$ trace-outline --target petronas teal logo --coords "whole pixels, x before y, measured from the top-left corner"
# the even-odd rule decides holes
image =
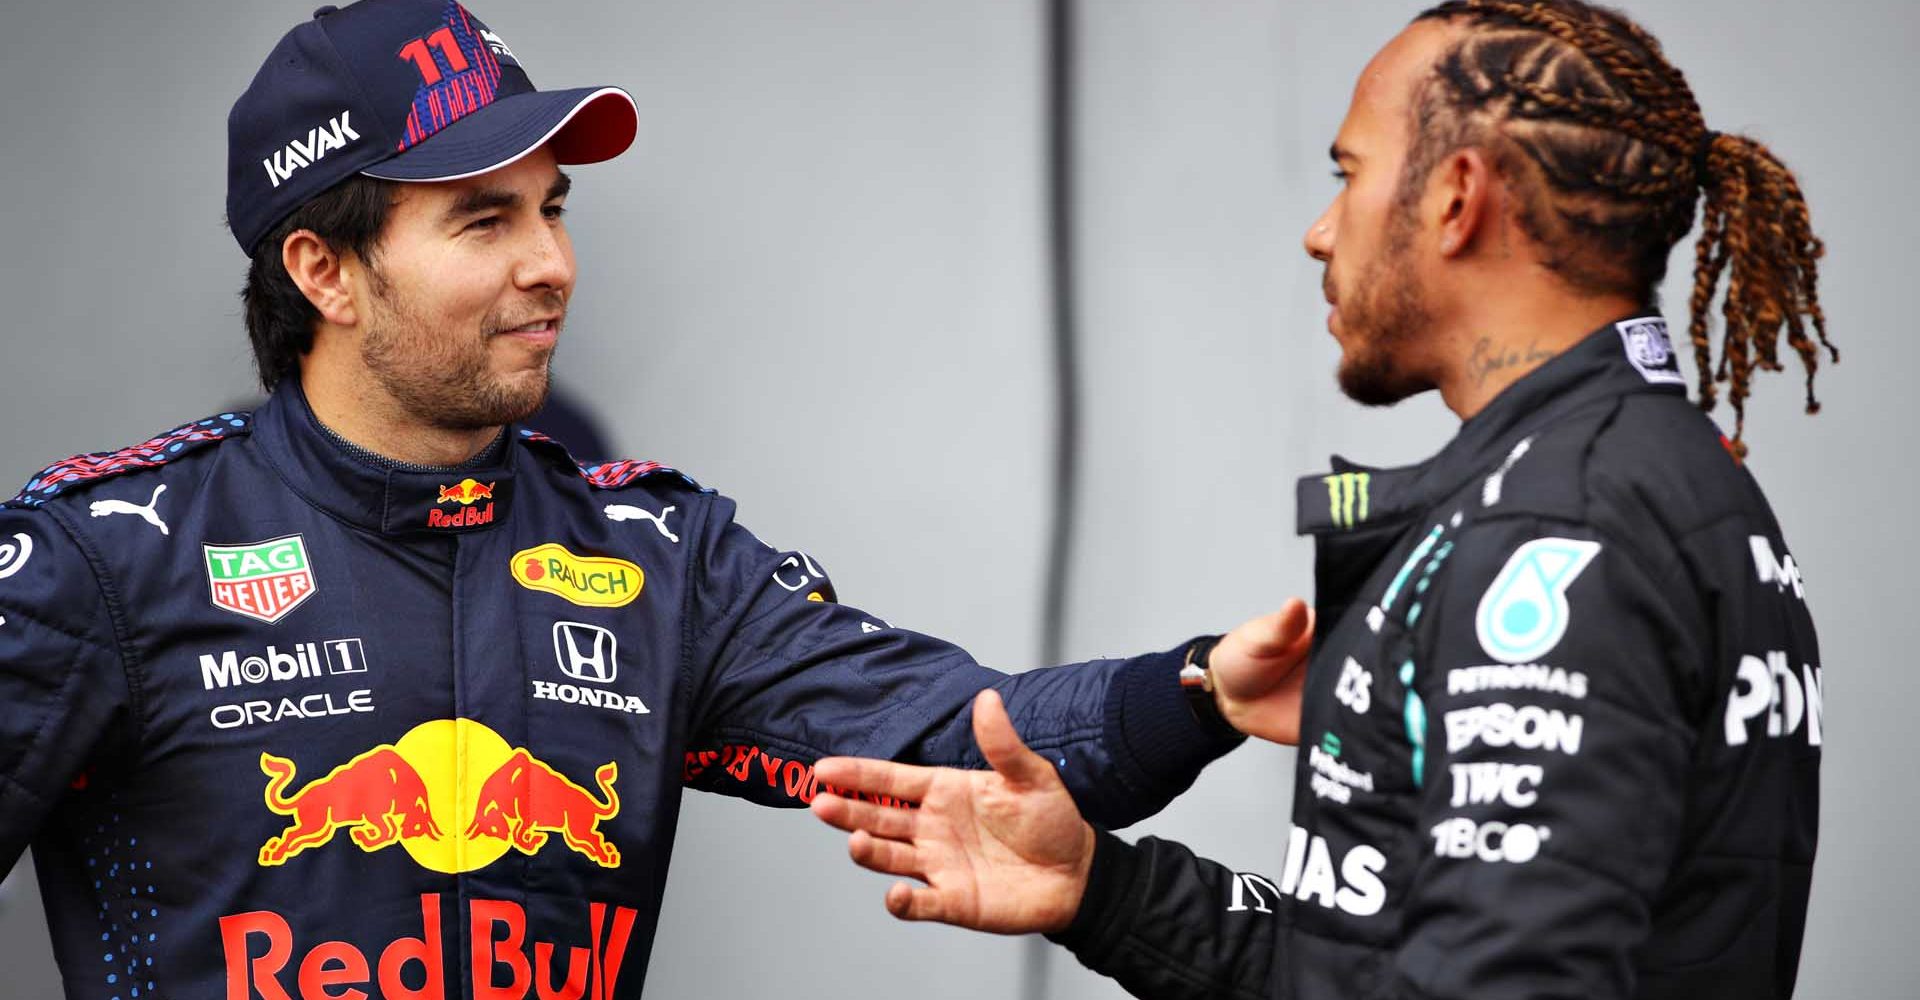
[[[1350,529],[1367,520],[1369,510],[1369,494],[1370,474],[1363,472],[1334,473],[1323,478],[1329,490],[1330,516],[1335,527]]]
[[[1601,550],[1599,542],[1552,537],[1530,540],[1517,549],[1483,595],[1476,613],[1476,632],[1484,651],[1499,662],[1514,664],[1531,663],[1552,650],[1566,633],[1571,615],[1566,590]]]

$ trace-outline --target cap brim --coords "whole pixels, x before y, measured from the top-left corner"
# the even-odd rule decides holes
[[[523,93],[501,98],[484,108],[471,113],[405,151],[362,170],[364,175],[391,180],[417,182],[456,180],[492,171],[511,164],[544,145],[550,145],[559,164],[586,164],[611,159],[629,148],[637,133],[637,109],[631,96],[617,87]]]

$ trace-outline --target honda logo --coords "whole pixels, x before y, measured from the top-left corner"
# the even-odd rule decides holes
[[[553,633],[556,657],[561,670],[569,677],[581,681],[604,684],[613,682],[617,674],[616,653],[616,639],[612,632],[599,626],[574,622],[555,622]]]

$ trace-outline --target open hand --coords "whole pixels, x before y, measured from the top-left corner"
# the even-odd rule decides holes
[[[855,862],[871,870],[920,879],[924,886],[899,881],[889,888],[884,903],[900,919],[937,921],[977,930],[1007,934],[1058,931],[1071,923],[1086,888],[1095,838],[1052,765],[1021,742],[997,692],[985,689],[973,701],[974,736],[992,771],[974,771],[916,766],[862,758],[826,758],[814,768],[821,782],[846,791],[918,801],[919,808],[896,808],[820,792],[811,803],[812,813],[829,824],[851,832],[848,851]]]

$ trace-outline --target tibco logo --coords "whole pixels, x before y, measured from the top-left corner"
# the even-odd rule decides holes
[[[263,654],[244,655],[234,650],[198,656],[205,690],[321,676],[323,672],[334,675],[365,673],[367,668],[361,638],[295,643],[288,653],[270,644]]]
[[[1433,826],[1430,831],[1435,843],[1435,856],[1462,860],[1475,859],[1485,862],[1523,864],[1538,856],[1542,843],[1550,838],[1549,828],[1523,824],[1511,824],[1495,821],[1478,824],[1464,817],[1453,817]]]

